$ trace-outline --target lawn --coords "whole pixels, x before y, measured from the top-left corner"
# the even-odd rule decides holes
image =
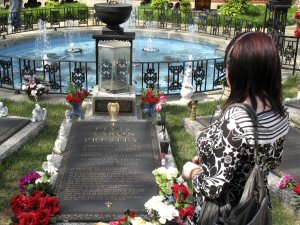
[[[9,206],[10,200],[12,196],[18,193],[18,183],[19,179],[30,171],[41,170],[41,166],[47,155],[51,153],[58,133],[59,127],[64,117],[64,113],[68,106],[61,104],[41,104],[41,106],[47,108],[48,112],[47,121],[47,126],[34,140],[30,141],[16,152],[7,157],[0,165],[0,224],[5,225],[10,223],[10,216],[12,216]],[[173,154],[176,160],[177,165],[180,171],[184,163],[192,159],[195,154],[195,139],[185,131],[182,123],[182,119],[189,116],[186,107],[178,106],[167,106],[167,113],[168,131],[170,135]],[[30,117],[35,104],[26,102],[18,103],[10,100],[0,99],[9,109],[9,114],[12,115]],[[273,211],[274,225],[291,225],[300,224],[300,221],[296,220],[282,208],[280,204],[275,202]],[[284,97],[294,97],[297,93],[296,82],[298,81],[297,77],[286,80],[284,87]],[[219,101],[198,104],[197,109],[197,115],[208,115],[212,113]]]

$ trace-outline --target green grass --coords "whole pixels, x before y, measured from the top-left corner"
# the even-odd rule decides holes
[[[293,97],[297,96],[298,90],[297,88],[299,80],[299,77],[295,76],[290,76],[283,84],[283,99],[289,98],[293,98]]]
[[[47,119],[47,127],[41,131],[41,132],[35,139],[30,141],[8,157],[0,164],[0,224],[2,225],[9,224],[9,217],[12,216],[9,207],[11,197],[19,192],[18,187],[18,182],[21,177],[31,171],[41,171],[42,162],[46,160],[46,156],[51,153],[58,133],[59,127],[64,117],[64,113],[67,108],[66,105],[41,104],[41,106],[47,108],[48,112]],[[31,113],[35,103],[24,103],[26,102],[19,103],[2,99],[1,101],[9,108],[9,114],[19,116],[31,117]]]

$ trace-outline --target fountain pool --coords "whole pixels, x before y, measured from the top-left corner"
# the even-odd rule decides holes
[[[133,47],[133,62],[141,62],[162,63],[159,68],[160,80],[159,84],[161,89],[166,89],[167,83],[168,63],[176,63],[188,61],[190,56],[195,60],[200,60],[220,58],[220,57],[216,52],[216,46],[204,44],[199,44],[172,39],[152,38],[152,47],[158,49],[158,52],[149,52],[143,51],[143,48],[147,47],[148,37],[138,37],[134,40]],[[51,55],[50,59],[46,57],[47,61],[58,61],[65,62],[69,61],[76,62],[86,62],[93,63],[89,65],[89,72],[87,76],[89,82],[88,86],[90,90],[95,84],[95,56],[95,42],[90,35],[82,35],[73,37],[74,47],[82,49],[82,52],[74,53],[66,51],[68,44],[66,38],[62,37],[53,37],[49,38],[49,46],[44,49],[37,49],[36,46],[39,46],[36,41],[20,43],[20,44],[10,46],[0,49],[0,57],[9,57],[26,59],[38,61],[45,60],[45,55]],[[143,72],[139,66],[133,66],[133,80],[135,80],[137,84],[136,88],[138,94],[141,90],[141,86],[140,82]],[[65,79],[62,70],[62,86],[68,86],[63,82],[68,82],[70,73],[68,71]],[[15,86],[20,87],[20,79],[15,79]],[[13,73],[19,73],[15,69]]]

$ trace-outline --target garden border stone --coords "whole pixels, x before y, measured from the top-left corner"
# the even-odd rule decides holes
[[[12,153],[18,150],[19,148],[30,140],[37,136],[40,132],[46,125],[46,121],[42,121],[40,122],[31,122],[22,129],[12,136],[10,138],[0,145],[0,162]],[[9,118],[30,119],[30,118],[14,116],[9,116],[6,118]]]

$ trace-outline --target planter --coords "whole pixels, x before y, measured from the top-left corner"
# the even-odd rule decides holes
[[[169,146],[169,142],[165,141],[161,141],[160,143],[160,147],[161,153],[163,153],[168,154]]]
[[[109,3],[100,3],[94,4],[95,11],[95,15],[98,19],[99,20],[106,24],[106,27],[108,30],[115,31],[122,33],[123,31],[123,27],[122,29],[119,25],[127,21],[130,16],[132,9],[132,5],[128,4],[119,3],[115,2],[117,4],[110,4],[114,2],[110,1]]]

